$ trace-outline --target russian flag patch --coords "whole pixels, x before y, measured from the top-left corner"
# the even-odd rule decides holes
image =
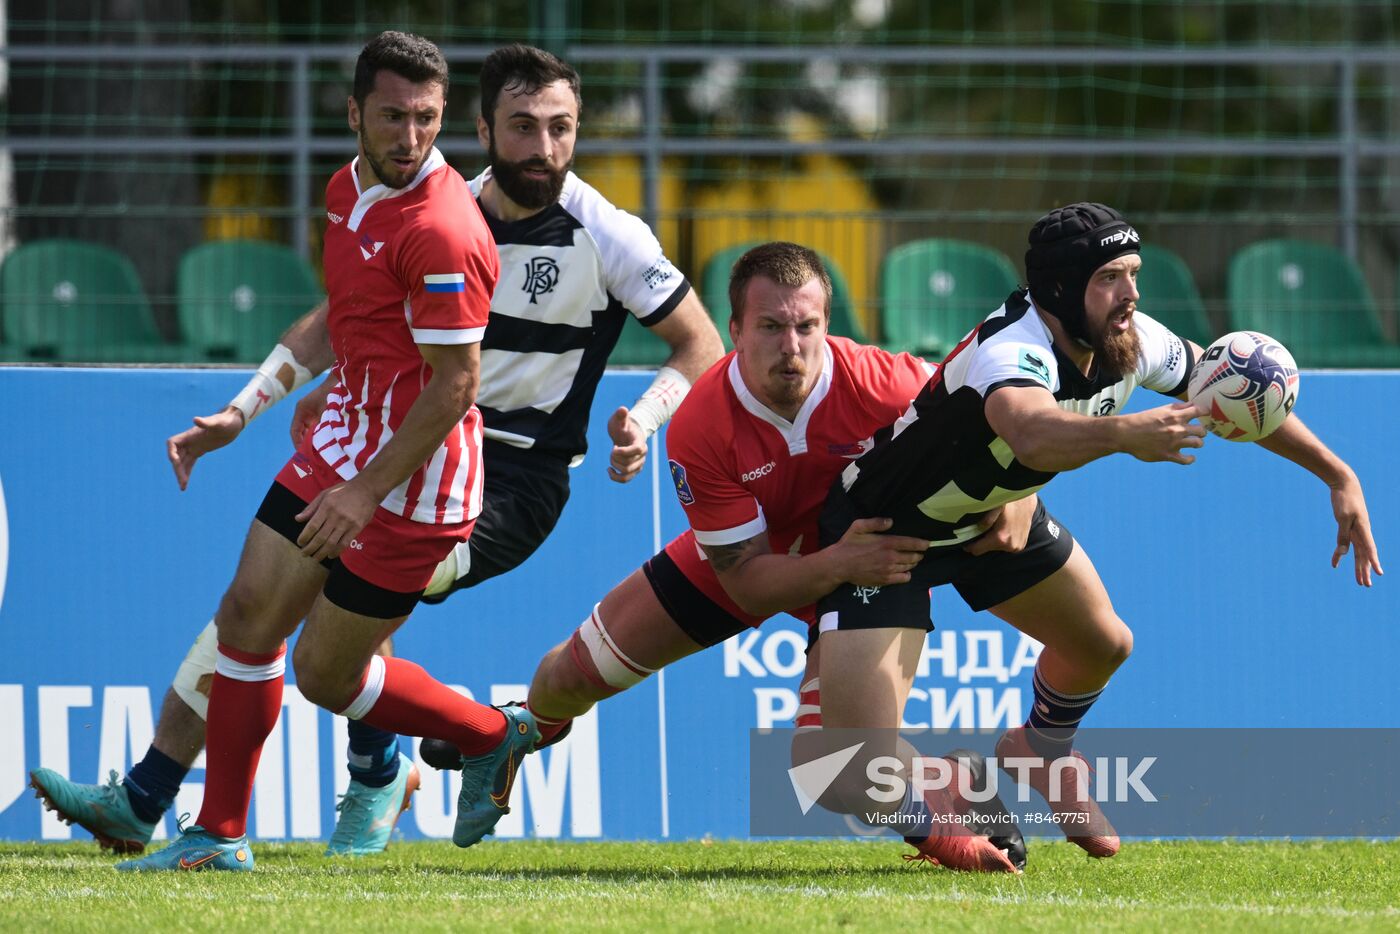
[[[452,273],[450,274],[436,274],[424,276],[425,290],[430,293],[448,293],[465,291],[465,273]]]

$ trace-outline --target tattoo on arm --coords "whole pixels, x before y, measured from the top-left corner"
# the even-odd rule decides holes
[[[722,574],[732,569],[749,558],[770,551],[766,532],[747,540],[727,545],[714,546],[706,545],[701,546],[716,574]]]

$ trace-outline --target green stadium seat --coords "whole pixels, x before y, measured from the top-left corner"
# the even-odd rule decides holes
[[[936,359],[945,356],[985,316],[998,308],[1018,285],[1017,272],[1009,260],[998,251],[973,243],[948,239],[928,239],[902,244],[887,255],[881,268],[882,326],[886,347]]]
[[[1137,282],[1140,297],[1138,308],[1168,328],[1180,337],[1191,340],[1204,347],[1213,341],[1213,330],[1193,277],[1189,269],[1179,256],[1164,248],[1144,244],[1141,250],[1142,267]]]
[[[658,367],[668,359],[672,351],[668,344],[635,319],[632,315],[628,314],[628,320],[624,324],[618,341],[608,359],[610,365]]]
[[[187,251],[180,260],[177,278],[178,316],[182,337],[206,359],[256,363],[263,360],[287,327],[324,298],[312,267],[291,249],[268,241],[228,240],[207,243]]]
[[[187,348],[163,343],[134,266],[124,256],[103,246],[71,240],[54,239],[30,242],[9,253],[0,267],[0,301],[5,343],[24,358],[36,361],[93,362],[177,362],[188,358]]]
[[[1237,253],[1230,262],[1227,286],[1231,328],[1261,331],[1284,343],[1302,367],[1400,367],[1400,348],[1385,339],[1370,290],[1355,263],[1339,250],[1324,244],[1292,240],[1272,240],[1254,244]]]
[[[755,242],[732,246],[711,256],[702,272],[700,291],[701,297],[723,340],[726,350],[732,349],[728,328],[731,311],[728,296],[729,277],[735,262],[746,252],[759,244]],[[833,288],[831,318],[829,328],[831,334],[847,337],[860,342],[868,340],[855,315],[855,308],[849,286],[839,268],[824,254],[822,258],[831,278]]]

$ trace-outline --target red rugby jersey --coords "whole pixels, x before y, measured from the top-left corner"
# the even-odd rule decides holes
[[[416,345],[478,343],[482,338],[499,269],[494,240],[465,182],[435,148],[413,181],[401,190],[377,185],[361,192],[355,161],[338,171],[328,184],[324,261],[329,302],[328,322],[338,381],[313,436],[313,444],[327,464],[346,480],[355,476],[391,438],[432,374]],[[428,460],[383,500],[382,507],[409,520],[433,524],[459,523],[474,518],[481,509],[481,419],[474,405]]]
[[[743,612],[724,590],[696,543],[726,546],[767,531],[773,553],[810,554],[818,549],[817,519],[831,484],[850,462],[872,446],[874,433],[896,421],[935,370],[921,359],[905,354],[893,355],[840,337],[829,337],[822,374],[793,422],[789,422],[760,403],[743,383],[736,355],[732,352],[698,379],[668,426],[666,440],[672,477],[692,528],[669,543],[665,551],[697,588],[737,618],[756,626],[762,619]],[[814,605],[788,611],[809,624],[814,620]]]

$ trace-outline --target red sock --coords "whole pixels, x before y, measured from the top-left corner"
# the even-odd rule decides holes
[[[481,755],[492,750],[504,740],[506,733],[506,719],[498,709],[468,699],[430,676],[422,667],[404,659],[375,656],[367,670],[365,687],[345,712],[347,716],[353,716],[368,703],[367,709],[360,715],[364,721],[378,728],[405,735],[435,738],[454,743],[465,756]],[[382,664],[382,679],[377,669]]]
[[[540,741],[536,744],[536,748],[541,748],[550,742],[571,723],[574,718],[570,717],[559,719],[548,718],[541,715],[531,707],[527,700],[526,708],[530,710],[535,720],[541,735]]]
[[[247,814],[255,776],[263,744],[277,722],[282,706],[285,645],[275,653],[261,654],[244,652],[219,644],[207,716],[206,771],[203,805],[197,823],[210,833],[225,838],[239,838],[246,832]]]

